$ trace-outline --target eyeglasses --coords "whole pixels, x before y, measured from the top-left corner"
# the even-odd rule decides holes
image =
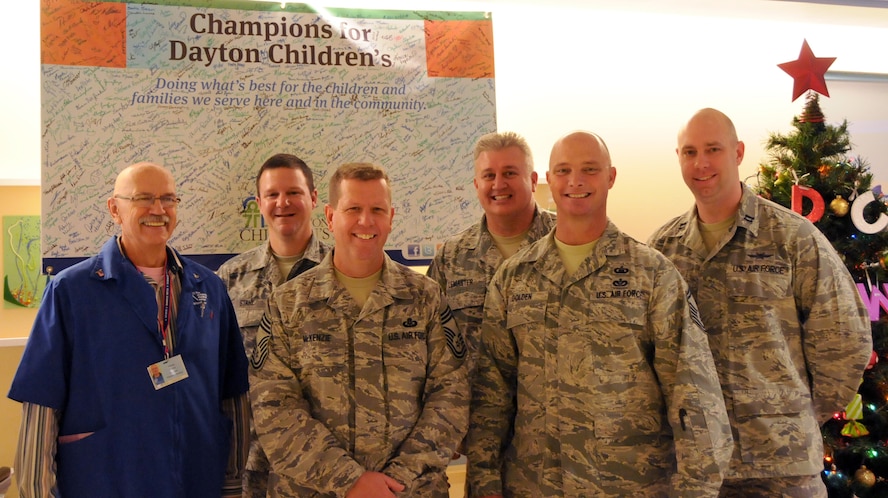
[[[159,200],[162,207],[167,208],[176,207],[181,200],[180,198],[174,195],[163,195],[159,196],[151,195],[138,195],[130,197],[117,195],[113,196],[116,198],[131,201],[135,206],[143,208],[151,208],[155,203],[155,201]]]

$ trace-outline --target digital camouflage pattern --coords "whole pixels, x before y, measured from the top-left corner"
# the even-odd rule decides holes
[[[259,330],[259,341],[269,335],[270,353],[264,358],[254,355],[250,371],[254,416],[259,438],[273,469],[274,491],[278,496],[309,497],[342,497],[365,471],[383,472],[406,486],[401,496],[448,498],[446,469],[455,448],[464,435],[468,421],[467,347],[436,282],[386,257],[380,280],[362,309],[335,277],[331,253],[316,267],[275,289],[269,302],[267,318]]]
[[[216,272],[226,286],[231,300],[235,308],[247,356],[251,356],[256,344],[256,333],[266,308],[266,302],[276,284],[284,281],[270,248],[270,243],[266,243],[234,257],[223,263]],[[244,481],[244,496],[250,498],[264,498],[268,495],[265,485],[268,478],[269,466],[268,461],[259,444],[254,425],[251,419],[250,427],[251,439]],[[291,273],[300,273],[311,267],[316,266],[331,249],[313,234],[306,247],[302,261],[296,263]]]
[[[445,292],[448,302],[469,346],[470,373],[473,369],[474,359],[477,355],[484,301],[488,285],[503,258],[487,228],[486,216],[482,216],[481,221],[445,241],[439,249],[427,271],[427,275],[436,280]],[[555,225],[555,214],[541,209],[537,205],[532,223],[522,247],[527,245],[545,236]]]
[[[669,257],[683,275],[698,303],[718,372],[732,426],[735,446],[727,479],[818,474],[823,468],[823,445],[819,425],[850,402],[856,392],[872,349],[869,317],[850,274],[826,238],[808,220],[772,202],[759,198],[745,184],[733,229],[708,255],[698,228],[696,208],[667,223],[652,235],[649,243]]]
[[[468,481],[471,497],[500,494],[509,497],[616,497],[717,496],[721,481],[720,468],[727,465],[731,447],[730,429],[714,366],[694,304],[680,275],[664,256],[626,236],[610,222],[593,251],[573,275],[566,275],[554,241],[554,232],[505,261],[491,283],[485,303],[478,368],[473,388],[470,429],[467,437]]]

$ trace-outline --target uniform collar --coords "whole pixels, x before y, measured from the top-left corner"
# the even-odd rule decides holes
[[[484,248],[488,248],[494,245],[493,237],[488,228],[486,214],[483,214],[480,222],[474,226],[475,232],[474,236],[470,238],[470,243],[469,248],[474,249],[479,247]],[[535,203],[534,209],[534,213],[530,227],[527,233],[528,238],[532,240],[537,240],[547,233],[549,230],[545,222],[544,224],[542,212]],[[551,217],[551,212],[546,214]]]
[[[757,235],[759,228],[758,207],[761,199],[755,194],[749,186],[742,184],[742,192],[740,202],[736,212],[734,225],[745,229],[754,235]],[[675,230],[678,238],[683,238],[690,237],[694,235],[699,236],[699,231],[698,226],[699,220],[696,205],[693,205],[689,211],[681,218]]]
[[[606,262],[608,257],[617,256],[626,252],[626,246],[627,242],[625,236],[616,226],[613,222],[608,219],[606,227],[592,252],[580,266],[575,274],[570,276],[571,281],[578,280],[600,269]],[[551,230],[546,236],[536,243],[533,249],[522,260],[532,262],[538,271],[554,282],[561,284],[564,273],[564,266],[557,252],[557,248],[555,244],[555,230]],[[543,257],[550,252],[555,255],[550,257]]]
[[[409,286],[403,272],[414,270],[400,266],[385,253],[382,267],[379,284],[384,286],[384,293],[396,299],[408,300],[415,298],[413,287]],[[329,252],[314,270],[318,272],[309,292],[309,301],[328,300],[338,295],[337,289],[341,289],[341,285],[337,281],[334,271],[333,257],[334,250]]]
[[[742,194],[739,208],[736,215],[735,226],[744,228],[754,236],[757,236],[759,228],[758,207],[761,199],[755,194],[749,186],[742,184]]]

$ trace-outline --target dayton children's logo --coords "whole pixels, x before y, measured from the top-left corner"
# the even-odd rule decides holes
[[[265,221],[260,211],[258,202],[254,195],[243,199],[241,214],[244,220],[244,224],[240,234],[240,239],[244,241],[263,241],[267,240],[267,229],[265,226]]]

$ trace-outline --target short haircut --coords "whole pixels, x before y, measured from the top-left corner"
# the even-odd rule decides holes
[[[478,141],[474,148],[474,160],[477,160],[480,155],[484,152],[491,151],[496,151],[512,147],[518,147],[523,153],[530,171],[533,171],[533,157],[529,146],[526,140],[520,135],[514,132],[508,131],[506,132],[496,132],[483,135]]]
[[[391,199],[391,189],[389,177],[384,169],[380,166],[370,163],[347,163],[342,165],[336,170],[331,179],[329,185],[329,204],[335,208],[341,195],[340,185],[343,180],[354,180],[367,181],[380,179],[385,180],[387,192]]]
[[[256,177],[256,187],[257,197],[261,197],[259,190],[260,178],[265,171],[273,169],[282,168],[298,169],[303,173],[310,192],[314,192],[315,188],[314,184],[312,171],[304,161],[298,157],[291,154],[280,153],[272,156],[265,161],[260,168]]]

